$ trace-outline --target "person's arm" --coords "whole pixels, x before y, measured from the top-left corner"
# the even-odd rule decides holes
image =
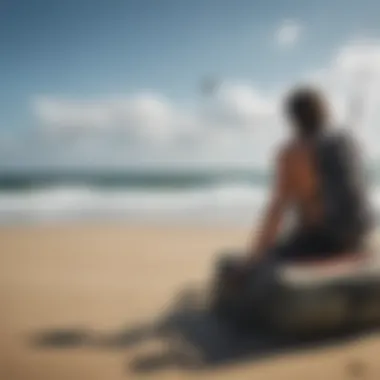
[[[277,158],[276,167],[275,179],[272,190],[271,198],[268,206],[265,211],[263,220],[258,232],[252,239],[249,255],[249,259],[256,260],[270,248],[273,246],[278,235],[282,220],[289,202],[290,200],[290,184],[289,180],[290,174],[289,167],[289,154],[286,150],[282,150]]]

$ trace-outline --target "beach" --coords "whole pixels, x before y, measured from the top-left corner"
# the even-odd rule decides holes
[[[357,339],[304,349],[284,349],[277,352],[266,343],[247,350],[232,348],[238,344],[221,336],[210,322],[205,321],[191,299],[206,286],[217,253],[225,249],[243,248],[247,241],[249,228],[132,225],[119,223],[100,224],[90,223],[57,224],[1,227],[0,232],[1,265],[0,270],[0,379],[8,380],[111,379],[133,379],[148,377],[160,379],[213,378],[223,379],[244,378],[273,379],[353,379],[357,371],[364,379],[380,379],[380,365],[378,359],[380,339],[374,334]],[[193,346],[204,351],[204,357],[201,361],[193,348],[183,348],[192,340]],[[176,340],[174,332],[180,333]]]

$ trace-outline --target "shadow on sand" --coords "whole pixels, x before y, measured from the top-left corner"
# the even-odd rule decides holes
[[[361,331],[337,333],[332,336],[316,337],[307,341],[293,341],[258,331],[241,331],[223,324],[208,312],[206,308],[199,303],[199,292],[191,290],[186,290],[179,295],[166,312],[155,320],[130,326],[113,333],[106,333],[87,331],[83,329],[56,329],[39,332],[30,337],[33,347],[54,349],[71,349],[79,347],[86,347],[110,350],[125,350],[150,341],[160,340],[164,349],[148,354],[140,354],[129,363],[129,370],[138,373],[152,372],[174,367],[186,370],[198,370],[214,368],[222,365],[233,364],[247,360],[258,360],[262,358],[292,352],[320,347],[326,347],[354,340],[363,335],[374,331]],[[347,363],[355,371],[361,372],[361,363]]]

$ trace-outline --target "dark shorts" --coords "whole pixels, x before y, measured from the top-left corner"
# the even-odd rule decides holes
[[[291,261],[321,259],[325,259],[337,257],[345,254],[350,250],[359,250],[362,244],[360,240],[356,238],[356,241],[344,242],[336,238],[322,229],[314,228],[314,229],[295,231],[273,247],[268,254],[273,257],[276,261]]]
[[[221,258],[218,264],[218,277],[223,285],[222,289],[233,289],[233,293],[238,301],[238,307],[244,310],[248,306],[266,299],[276,287],[272,287],[277,283],[277,267],[283,263],[291,263],[304,262],[316,260],[338,258],[345,255],[350,251],[358,250],[361,245],[359,240],[343,243],[337,239],[320,229],[296,231],[285,238],[267,252],[264,252],[261,260],[250,266],[246,265],[244,260],[238,255],[229,255]]]
[[[318,260],[338,258],[345,255],[350,251],[360,250],[362,247],[362,242],[358,239],[348,242],[343,242],[327,233],[322,229],[315,229],[301,230],[295,231],[281,240],[273,247],[268,252],[264,252],[261,261],[256,262],[253,266],[242,268],[242,261],[240,256],[232,255],[227,255],[221,258],[218,267],[222,272],[231,274],[238,273],[245,273],[244,277],[252,279],[256,279],[260,277],[265,281],[271,278],[278,264],[293,262],[304,262]]]

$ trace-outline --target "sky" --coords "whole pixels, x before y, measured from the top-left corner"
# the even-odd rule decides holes
[[[375,0],[321,0],[317,2],[310,0],[106,0],[1,0],[0,8],[0,168],[25,168],[37,166],[99,167],[157,165],[269,165],[272,148],[288,133],[281,113],[281,102],[288,89],[301,82],[312,82],[323,88],[331,99],[337,119],[347,120],[347,106],[354,93],[361,91],[365,96],[365,109],[360,115],[357,130],[366,145],[366,151],[373,161],[380,157],[376,141],[379,137],[380,112],[375,111],[380,92],[376,87],[380,76],[380,26],[378,19],[380,4]],[[357,80],[364,71],[366,79]],[[208,83],[211,91],[202,91]]]

